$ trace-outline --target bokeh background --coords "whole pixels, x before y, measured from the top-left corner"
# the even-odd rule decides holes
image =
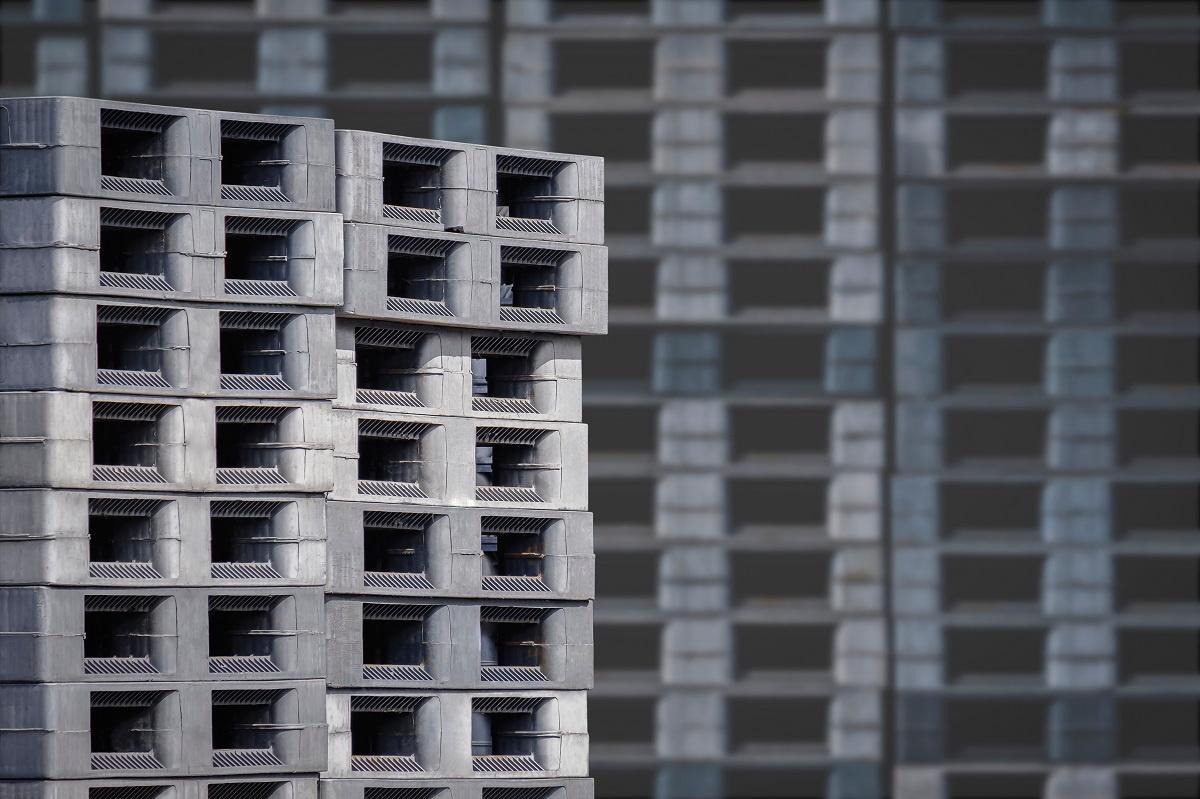
[[[0,96],[71,93],[138,102],[333,117],[338,127],[606,155],[612,332],[585,345],[585,420],[590,423],[598,582],[595,616],[597,682],[589,710],[597,798],[1191,799],[1200,795],[1200,553],[1197,343],[1200,8],[1179,0],[0,0]]]

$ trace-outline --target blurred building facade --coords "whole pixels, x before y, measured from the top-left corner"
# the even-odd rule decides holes
[[[1191,797],[1197,792],[1197,564],[1196,351],[1197,13],[1182,0],[504,0],[98,0],[0,1],[0,94],[62,93],[250,111],[334,116],[339,126],[606,156],[612,333],[588,344],[584,418],[591,426],[591,504],[597,518],[596,687],[589,711],[597,795],[908,797]]]

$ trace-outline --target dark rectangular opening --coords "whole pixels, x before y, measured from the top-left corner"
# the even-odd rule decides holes
[[[831,264],[826,261],[767,261],[735,260],[729,262],[727,271],[729,308],[732,313],[753,313],[757,311],[772,311],[802,309],[827,309],[830,300],[829,287]]]
[[[941,22],[957,22],[1015,20],[1020,21],[1036,21],[1040,19],[1040,0],[939,0]]]
[[[163,132],[155,130],[147,131],[101,126],[101,174],[107,176],[159,181],[163,180],[163,161],[164,151]]]
[[[1043,774],[1023,774],[988,773],[984,774],[949,774],[946,778],[946,799],[1042,799],[1046,778]]]
[[[1192,93],[1200,90],[1200,46],[1193,40],[1166,41],[1158,39],[1151,41],[1127,41],[1120,44],[1119,60],[1121,89],[1123,96],[1129,97],[1141,94],[1172,93]]]
[[[266,633],[274,629],[270,608],[261,603],[246,609],[240,608],[234,603],[210,607],[208,617],[208,654],[210,658],[223,657],[247,657],[270,658],[273,637]],[[269,602],[274,598],[262,598]],[[230,597],[236,601],[240,597]]]
[[[1031,678],[1038,679],[1042,678],[1046,635],[1044,629],[968,628],[948,627],[944,632],[946,678],[950,682],[978,681],[987,682],[1003,681],[1015,678]]]
[[[1200,237],[1200,193],[1195,186],[1179,187],[1174,186],[1165,188],[1139,188],[1123,189],[1119,194],[1120,205],[1119,209],[1122,241],[1125,246],[1132,246],[1142,243],[1165,242],[1182,242]]]
[[[961,699],[947,701],[944,706],[944,739],[953,759],[1000,760],[1040,756],[1045,748],[1047,702],[1038,699],[1006,698],[1002,699]]]
[[[1116,537],[1199,535],[1200,531],[1200,485],[1185,482],[1176,484],[1134,483],[1117,483],[1112,486],[1112,498],[1114,533]]]
[[[728,799],[825,799],[831,774],[829,768],[796,768],[775,766],[759,768],[747,767],[731,767],[724,771],[724,796]]]
[[[595,523],[599,525],[630,524],[653,526],[654,522],[656,482],[652,479],[633,479],[593,479],[589,484],[589,504],[595,516]]]
[[[148,372],[159,372],[162,367],[162,352],[160,326],[156,324],[128,324],[99,322],[97,326],[97,364],[99,369],[126,370]]]
[[[1118,385],[1121,391],[1135,390],[1139,388],[1158,388],[1178,391],[1196,388],[1200,383],[1200,341],[1191,336],[1129,336],[1117,338]]]
[[[727,480],[727,491],[730,525],[735,529],[756,525],[825,527],[828,483],[823,479],[753,478]]]
[[[731,454],[735,460],[754,458],[829,457],[831,445],[831,410],[826,407],[813,407],[779,408],[746,406],[729,408],[729,419],[732,436]]]
[[[334,89],[344,89],[381,84],[430,84],[433,74],[433,35],[405,35],[370,33],[335,33],[327,36],[329,75],[329,86]]]
[[[651,671],[657,673],[660,667],[662,626],[658,624],[610,624],[596,623],[593,633],[596,671]]]
[[[765,746],[770,747],[792,744],[821,744],[827,739],[829,700],[824,698],[728,698],[726,702],[728,717],[729,750],[737,753]]]
[[[221,33],[179,33],[157,32],[153,40],[153,74],[159,87],[168,87],[180,84],[241,84],[252,86],[257,81],[259,33],[243,33],[224,29]]]
[[[1041,599],[1043,560],[1042,556],[978,555],[944,555],[941,559],[941,584],[942,604],[943,610],[1001,610],[1014,607],[1025,608],[1038,605]]]
[[[221,183],[226,186],[254,186],[281,189],[284,170],[289,164],[285,156],[282,140],[290,131],[289,126],[249,123],[227,120],[222,122],[222,132],[220,144]],[[288,198],[280,196],[271,198],[276,200]]]
[[[1134,760],[1193,762],[1200,754],[1200,703],[1194,698],[1175,697],[1168,699],[1124,699],[1118,701],[1118,732],[1120,756]]]
[[[657,268],[657,260],[609,260],[609,302],[612,309],[631,309],[648,310],[655,308]]]
[[[93,465],[152,467],[156,466],[157,426],[154,421],[138,421],[118,419],[93,419]]]
[[[825,116],[821,114],[727,114],[724,118],[725,159],[727,167],[735,167],[745,163],[774,162],[823,163],[825,156]]]
[[[150,753],[154,751],[155,729],[152,706],[98,706],[93,704],[90,710],[90,743],[92,753]]]
[[[287,281],[288,276],[288,241],[285,235],[259,235],[231,233],[227,231],[225,241],[224,278],[231,280]]]
[[[1121,610],[1144,608],[1184,607],[1193,609],[1200,601],[1200,557],[1180,555],[1114,555],[1115,604]]]
[[[590,451],[594,454],[619,454],[625,456],[642,456],[651,459],[657,450],[658,436],[658,407],[611,407],[590,405],[584,408],[583,420],[589,427]]]
[[[1194,410],[1131,410],[1118,412],[1118,449],[1119,461],[1122,466],[1150,465],[1156,462],[1163,465],[1176,465],[1194,461],[1200,456],[1200,415]]]
[[[1200,312],[1200,269],[1196,263],[1121,263],[1115,265],[1115,286],[1113,291],[1116,314],[1119,319],[1173,315],[1194,315]]]
[[[649,384],[651,372],[651,359],[654,336],[653,331],[646,329],[635,329],[614,327],[606,337],[586,337],[582,343],[583,363],[587,364],[587,381],[590,386],[610,381],[644,384]]]
[[[536,451],[531,444],[492,443],[476,446],[476,486],[494,486],[514,488],[533,488]]]
[[[401,665],[418,666],[424,663],[423,622],[419,620],[364,619],[362,623],[362,638],[363,644],[362,663],[373,665]]]
[[[725,240],[733,240],[747,236],[818,236],[823,232],[826,188],[820,187],[758,187],[725,187],[724,211]]]
[[[107,596],[99,596],[99,608],[88,607],[90,597],[85,598],[84,629],[84,655],[86,659],[96,658],[115,659],[135,659],[150,658],[150,641],[154,634],[152,610],[154,600],[148,597],[149,602],[128,606],[106,606]]]
[[[943,381],[947,391],[978,389],[990,391],[1019,389],[1040,389],[1042,384],[1046,341],[1042,336],[945,336],[943,340]]]
[[[270,566],[272,559],[272,552],[278,542],[272,534],[271,520],[267,518],[215,517],[210,518],[210,545],[211,563],[216,564],[253,564]]]
[[[979,116],[950,115],[947,119],[947,167],[951,169],[976,165],[1012,166],[1023,165],[1041,165],[1045,161],[1048,118],[1043,116],[998,115]]]
[[[496,202],[498,215],[528,219],[551,220],[555,203],[546,200],[555,195],[553,176],[498,173],[496,177],[497,185]]]
[[[1045,267],[1040,263],[963,263],[943,263],[940,273],[942,313],[945,318],[1039,317],[1043,314]]]
[[[128,228],[102,224],[100,228],[100,272],[105,273],[143,275],[165,277],[167,234],[165,229]]]
[[[554,42],[554,77],[556,93],[583,90],[649,90],[653,85],[655,41],[613,41],[568,40]]]
[[[833,650],[835,627],[828,625],[737,624],[733,627],[735,667],[738,677],[742,679],[758,677],[780,676],[779,672],[829,672],[833,667]]]
[[[424,535],[422,531],[381,528],[366,526],[363,532],[364,572],[415,574],[423,574],[425,570],[425,548]]]
[[[544,544],[540,533],[525,533],[509,532],[501,534],[481,534],[481,546],[484,563],[484,577],[492,576],[533,578],[540,581],[544,578],[545,562]]]
[[[952,245],[969,245],[1008,246],[1046,240],[1049,192],[1043,189],[982,189],[948,189],[946,200],[947,238]]]
[[[482,621],[480,631],[481,667],[492,666],[526,668],[540,668],[542,664],[542,654],[545,644],[541,626],[538,622],[505,623]]]
[[[652,153],[652,114],[556,114],[550,118],[552,146],[556,151],[601,156],[609,163],[623,162],[636,163],[650,162]]]
[[[1041,93],[1045,91],[1049,61],[1049,46],[1042,42],[948,40],[945,46],[945,87],[947,95],[951,97],[975,93]]]
[[[212,734],[211,745],[213,750],[270,750],[274,741],[274,726],[272,722],[272,706],[269,701],[258,703],[214,704],[212,708]],[[224,692],[213,692],[215,698]]]
[[[726,42],[726,84],[728,93],[733,94],[749,90],[794,90],[801,89],[816,90],[825,88],[826,78],[827,42],[818,41],[731,40]]]
[[[1126,116],[1121,119],[1120,154],[1122,168],[1133,169],[1143,166],[1178,167],[1195,167],[1200,165],[1200,118],[1193,116]]]
[[[1200,629],[1145,628],[1118,628],[1117,634],[1118,662],[1121,682],[1130,682],[1142,680],[1200,680]]]
[[[382,168],[383,190],[383,205],[433,210],[441,210],[442,168],[436,165],[410,163],[385,158]]]
[[[558,284],[558,267],[554,265],[537,265],[504,261],[502,256],[500,283],[500,305],[510,307],[555,310]]]
[[[603,743],[628,743],[639,742],[648,744],[654,740],[655,732],[656,698],[619,698],[603,697],[590,699],[588,703],[588,723],[589,733],[593,740]]]
[[[729,557],[730,581],[730,594],[733,605],[763,602],[771,603],[781,600],[826,600],[829,596],[831,556],[824,552],[731,552]]]
[[[616,235],[641,236],[650,234],[651,220],[651,201],[653,189],[646,187],[619,187],[607,186],[605,190],[605,231],[607,235]]]
[[[1117,775],[1118,787],[1118,799],[1194,799],[1200,795],[1200,774],[1149,774],[1127,773]]]
[[[356,378],[356,389],[414,393],[417,389],[417,382],[422,370],[421,360],[415,347],[402,347],[388,346],[356,340],[355,360]]]
[[[1002,462],[1006,461],[1039,462],[1044,458],[1047,421],[1047,412],[1039,410],[957,410],[944,412],[944,436],[945,458],[948,463],[959,465],[982,462]]]
[[[93,563],[152,563],[154,534],[150,516],[114,516],[90,514],[88,522],[89,560]]]
[[[722,373],[728,387],[754,388],[774,384],[800,383],[820,385],[824,377],[825,354],[825,336],[818,333],[776,332],[726,333],[723,338]]]
[[[357,710],[352,710],[350,719],[351,749],[352,756],[367,757],[415,757],[417,749],[415,714],[411,712],[376,712]]]
[[[216,468],[277,468],[279,450],[272,445],[278,443],[278,430],[275,422],[226,422],[218,421],[216,427]]]
[[[285,352],[283,348],[281,329],[249,329],[234,327],[222,327],[219,334],[220,352],[220,372],[224,375],[282,375]]]
[[[534,735],[536,728],[532,712],[486,712],[472,714],[472,755],[477,756],[505,756],[534,757],[536,739]],[[589,707],[589,727],[591,727],[591,718],[592,708]],[[595,736],[595,728],[590,728],[590,734]]]
[[[1016,483],[989,482],[985,483],[942,483],[939,489],[941,533],[943,538],[989,538],[1038,537],[1041,526],[1041,503],[1042,485],[1038,483]]]
[[[657,554],[653,552],[621,552],[601,551],[596,554],[596,575],[597,595],[603,599],[622,598],[654,598],[657,594],[658,570]]]
[[[581,16],[622,16],[627,15],[648,16],[650,11],[650,0],[552,0],[552,10],[554,19],[564,19]]]
[[[416,440],[366,436],[359,436],[358,480],[409,483],[419,483],[421,461],[419,444]]]
[[[748,17],[789,15],[823,16],[825,7],[825,0],[725,0],[726,11],[728,19],[739,19]]]
[[[446,259],[442,256],[423,256],[398,253],[389,253],[387,260],[387,296],[436,302],[446,302]]]

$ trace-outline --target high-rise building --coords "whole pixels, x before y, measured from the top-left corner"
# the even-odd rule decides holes
[[[96,799],[588,799],[586,693],[592,683],[593,560],[587,497],[587,432],[581,421],[580,336],[604,333],[607,312],[601,159],[341,130],[325,119],[247,114],[62,97],[0,99],[5,135],[0,157],[0,797]]]

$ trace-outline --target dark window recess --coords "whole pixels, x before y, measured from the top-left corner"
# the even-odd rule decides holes
[[[375,712],[352,709],[350,723],[352,756],[367,757],[415,757],[417,750],[417,734],[414,712]]]
[[[657,270],[658,262],[654,260],[609,260],[609,304],[614,309],[651,309],[655,307]]]
[[[265,602],[252,609],[239,609],[232,602],[227,608],[221,605],[210,607],[208,618],[208,657],[271,657],[273,637],[262,633],[273,630],[269,604],[274,598],[264,597]],[[210,600],[227,598],[210,597]],[[227,599],[236,600],[240,597],[231,597]]]
[[[649,382],[651,373],[651,354],[653,335],[652,331],[641,329],[614,328],[607,336],[585,338],[582,347],[587,379],[590,386],[607,381],[618,381]]]
[[[1192,315],[1200,313],[1200,265],[1193,263],[1122,263],[1116,265],[1114,297],[1116,315],[1121,319],[1142,316],[1187,314]]]
[[[645,187],[610,187],[605,188],[605,232],[610,235],[649,235],[651,226],[651,203],[652,189]]]
[[[735,529],[756,525],[824,527],[826,521],[827,483],[823,479],[811,480],[755,478],[728,479],[727,488],[730,525]]]
[[[419,531],[372,527],[366,526],[363,532],[363,541],[364,571],[369,572],[389,573],[422,574],[425,570],[425,553],[424,534]]]
[[[333,88],[351,88],[357,86],[394,83],[427,84],[432,81],[433,37],[428,35],[396,35],[335,33],[328,36],[329,85]]]
[[[727,114],[724,119],[725,158],[727,166],[734,167],[744,163],[771,162],[822,163],[825,157],[825,116],[820,114]]]
[[[592,740],[601,743],[649,743],[654,741],[656,698],[614,698],[590,698],[588,705],[588,729]]]
[[[1200,534],[1200,486],[1195,483],[1163,484],[1143,483],[1118,483],[1112,487],[1114,534],[1119,537],[1142,535],[1187,534]]]
[[[654,768],[625,768],[611,769],[600,763],[593,763],[590,772],[594,781],[594,799],[643,799],[654,794],[657,778],[658,770]]]
[[[540,623],[505,623],[482,621],[480,630],[481,666],[517,667],[522,668],[541,668],[544,639]]]
[[[159,86],[166,87],[179,84],[222,84],[237,83],[252,85],[257,79],[259,34],[224,31],[218,34],[172,33],[156,33],[153,43],[153,73]]]
[[[1119,701],[1117,731],[1119,742],[1119,756],[1135,760],[1192,762],[1200,755],[1200,702],[1192,698],[1177,698],[1167,699],[1127,699]]]
[[[496,176],[497,185],[496,202],[498,215],[529,219],[551,220],[555,203],[544,199],[555,196],[553,177],[548,175],[530,175],[499,172]]]
[[[26,27],[14,25],[0,28],[0,85],[7,87],[33,87],[37,78],[36,53],[38,40]],[[0,5],[0,13],[9,10]]]
[[[596,573],[597,595],[607,599],[618,598],[651,598],[657,595],[658,563],[656,554],[651,552],[643,553],[600,551],[596,556]]]
[[[423,621],[415,620],[364,619],[362,623],[362,663],[373,665],[398,665],[421,666],[424,660]]]
[[[260,235],[227,233],[225,239],[226,254],[224,261],[224,276],[226,280],[247,280],[286,281],[288,277],[288,238],[283,235]]]
[[[1041,189],[960,189],[947,191],[946,201],[947,237],[951,245],[978,244],[999,244],[1027,243],[1031,240],[1043,241],[1046,237],[1048,218],[1048,192]]]
[[[1005,760],[1024,756],[1039,757],[1045,748],[1048,703],[1034,699],[1006,698],[1002,699],[967,699],[946,701],[943,712],[943,739],[950,750],[948,754],[954,759],[989,760]]]
[[[597,525],[629,524],[650,526],[654,525],[655,482],[651,479],[592,480],[589,486],[589,503]]]
[[[773,698],[728,698],[727,704],[729,744],[731,751],[736,752],[789,744],[816,744],[824,742],[827,737],[829,699],[820,698]]]
[[[161,329],[158,324],[126,324],[101,322],[97,326],[97,365],[99,369],[126,370],[148,372],[159,372],[162,367]]]
[[[218,697],[225,692],[214,692],[214,699],[222,702],[212,706],[212,734],[211,745],[213,750],[271,750],[275,737],[275,726],[272,722],[272,705],[270,700],[232,704],[225,704]]]
[[[1040,530],[1042,485],[1037,484],[989,482],[985,483],[941,483],[939,512],[943,538],[969,537],[976,538],[1023,535],[1036,539]]]
[[[988,263],[980,264],[964,263],[944,263],[941,269],[941,293],[942,313],[945,318],[1039,317],[1043,314],[1045,266],[1040,263]]]
[[[255,422],[251,423],[218,421],[216,436],[216,468],[273,468],[277,466],[279,450],[271,445],[278,443],[278,430],[275,422]]]
[[[946,134],[948,139],[947,166],[951,169],[975,165],[1041,165],[1045,159],[1048,118],[1043,116],[1022,116],[1010,115],[988,116],[963,116],[953,115],[948,117]]]
[[[988,774],[949,774],[946,779],[946,799],[1042,799],[1046,778],[1043,774]]]
[[[419,164],[385,158],[382,165],[383,191],[383,204],[387,205],[430,210],[441,210],[442,169],[440,165]]]
[[[1195,388],[1200,382],[1200,343],[1194,337],[1156,337],[1133,336],[1118,338],[1118,383],[1121,390],[1128,390],[1140,387],[1153,387],[1177,389]]]
[[[1001,680],[1015,678],[1040,678],[1043,671],[1045,640],[1045,631],[1041,629],[964,628],[948,627],[944,633],[946,679],[952,682],[976,679],[989,680]]]
[[[289,162],[285,158],[283,140],[292,130],[291,126],[260,123],[249,123],[225,119],[221,124],[220,162],[221,166],[221,183],[225,186],[247,186],[272,188],[279,192],[269,197],[273,201],[287,201],[281,190],[284,171]]]
[[[1171,463],[1194,460],[1200,456],[1200,431],[1197,426],[1200,418],[1195,410],[1139,410],[1118,412],[1118,451],[1120,465],[1127,466],[1156,461]]]
[[[537,580],[544,580],[545,559],[542,535],[536,532],[528,533],[507,532],[502,534],[496,533],[482,533],[481,538],[481,545],[484,568],[485,588],[489,587],[486,578],[490,576],[533,578]]]
[[[419,444],[417,440],[366,436],[359,436],[359,461],[358,480],[373,481],[415,483],[419,482],[421,462]]]
[[[137,421],[114,419],[93,419],[93,465],[152,467],[156,466],[157,426],[154,421]]]
[[[831,411],[828,407],[806,408],[764,408],[749,406],[730,408],[729,421],[732,433],[732,455],[735,460],[757,457],[828,457],[831,444]]]
[[[89,545],[89,560],[93,563],[139,563],[150,564],[153,559],[154,534],[150,516],[115,516],[90,514],[88,527]]]
[[[614,670],[630,670],[658,672],[660,664],[662,626],[655,624],[597,624],[594,628],[595,669],[599,671]]]
[[[945,412],[944,448],[946,461],[951,464],[994,461],[1040,461],[1044,458],[1047,421],[1047,412],[1039,410],[964,410]]]
[[[959,22],[1009,20],[1026,22],[1039,20],[1041,4],[1039,0],[940,0],[939,5],[942,22]]]
[[[764,384],[797,383],[820,384],[823,378],[825,355],[825,337],[820,334],[772,333],[730,333],[723,336],[722,371],[727,386],[752,388]]]
[[[210,521],[210,543],[211,561],[215,564],[263,564],[269,566],[272,560],[272,554],[278,541],[272,534],[271,520],[267,518],[255,518],[230,516],[222,517],[213,516]]]
[[[444,256],[423,256],[400,253],[389,253],[387,263],[387,296],[436,302],[446,302],[446,260]]]
[[[1121,44],[1119,56],[1121,92],[1127,97],[1139,94],[1193,92],[1200,91],[1200,46],[1194,40],[1174,41],[1128,41]]]
[[[1115,588],[1115,605],[1122,610],[1148,606],[1194,606],[1200,602],[1200,558],[1178,555],[1164,556],[1114,556]]]
[[[804,309],[825,310],[829,304],[830,263],[821,261],[731,261],[728,265],[728,297],[731,313],[747,313],[785,309]]]
[[[100,228],[100,272],[105,273],[148,275],[161,277],[165,275],[167,236],[166,229],[125,228],[102,224]]]
[[[146,131],[112,127],[101,125],[101,174],[107,176],[151,180],[163,180],[163,132],[155,130]]]
[[[590,405],[584,409],[583,420],[589,427],[590,451],[595,454],[617,453],[652,457],[657,448],[658,407],[609,407]]]
[[[1195,186],[1183,188],[1127,189],[1120,192],[1119,217],[1123,244],[1128,247],[1142,242],[1191,240],[1200,237],[1200,193]]]
[[[155,737],[154,710],[152,706],[139,705],[110,707],[93,705],[90,711],[90,736],[92,753],[151,753],[154,749]]]
[[[736,605],[758,602],[775,602],[779,600],[826,600],[829,594],[831,561],[829,553],[755,552],[732,552],[730,556],[730,591],[732,603]]]
[[[732,94],[748,90],[761,90],[798,89],[819,90],[825,88],[826,72],[827,42],[811,41],[734,40],[726,43],[726,70],[727,91]]]
[[[1195,116],[1179,117],[1149,116],[1126,116],[1121,119],[1120,142],[1120,154],[1122,166],[1127,169],[1143,166],[1200,166],[1200,119]]]
[[[1004,556],[946,555],[941,558],[941,583],[942,605],[945,610],[964,609],[1001,609],[1007,606],[1021,606],[1038,605],[1041,597],[1043,559],[1039,556]]]
[[[127,603],[129,607],[106,607],[109,596],[97,596],[99,610],[88,607],[93,597],[85,597],[84,630],[84,658],[131,658],[142,659],[150,657],[150,642],[154,632],[152,613],[156,598],[144,597],[141,604]],[[135,597],[122,597],[121,599],[140,599]]]
[[[554,76],[556,92],[562,93],[578,90],[597,90],[616,89],[649,90],[653,84],[655,45],[653,41],[600,41],[571,40],[554,42]]]
[[[650,11],[650,0],[552,0],[552,11],[555,19],[562,19],[579,16],[616,16],[627,15],[648,16]]]
[[[760,16],[798,15],[815,16],[820,16],[824,15],[825,0],[725,0],[727,17],[731,19]]]
[[[1200,680],[1200,631],[1193,629],[1159,629],[1125,628],[1118,630],[1118,660],[1121,680],[1125,682],[1148,679]]]
[[[489,443],[476,445],[476,486],[496,486],[533,489],[534,470],[537,466],[537,456],[533,444]]]
[[[828,672],[833,668],[834,627],[825,625],[740,624],[733,627],[735,666],[738,677],[744,678],[789,671]]]
[[[955,40],[946,42],[944,71],[947,94],[951,97],[978,92],[1001,93],[1042,93],[1046,88],[1049,60],[1048,44],[1033,42],[963,41]]]
[[[532,757],[535,753],[535,724],[532,712],[477,712],[472,713],[472,756],[513,756]]]
[[[421,364],[417,350],[413,347],[373,346],[358,340],[356,344],[356,388],[362,390],[371,390],[414,393],[417,389],[417,380],[421,370]]]
[[[1200,774],[1118,774],[1118,799],[1194,799],[1200,795]]]
[[[991,390],[1003,388],[1041,388],[1046,344],[1044,338],[1037,336],[948,336],[943,339],[943,380],[947,391],[982,387]]]
[[[823,232],[825,189],[821,187],[727,187],[724,191],[724,214],[725,238],[730,241],[746,236],[818,236]]]
[[[742,767],[724,769],[724,796],[728,799],[821,799],[826,796],[831,774],[828,768],[754,768]]]
[[[283,347],[282,332],[279,328],[265,329],[224,328],[220,329],[220,373],[226,375],[281,375],[285,353]]]
[[[554,265],[540,265],[505,261],[502,253],[500,283],[500,305],[510,307],[555,310],[556,306],[557,280],[558,267]]]
[[[602,156],[609,162],[647,162],[651,160],[652,144],[652,116],[648,114],[563,114],[551,116],[551,142],[555,151]]]

